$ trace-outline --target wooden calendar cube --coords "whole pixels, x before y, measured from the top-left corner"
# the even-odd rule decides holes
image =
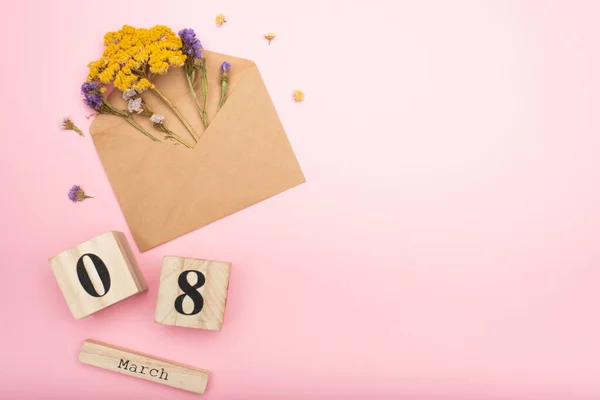
[[[155,317],[156,322],[167,325],[214,330],[221,330],[224,316],[230,272],[230,263],[195,259],[171,256],[166,256],[163,260]]]
[[[134,258],[130,247],[124,234],[119,232],[110,231],[80,244],[49,259],[55,277],[71,312],[76,319],[81,319],[129,297],[146,290],[147,286],[144,278]]]

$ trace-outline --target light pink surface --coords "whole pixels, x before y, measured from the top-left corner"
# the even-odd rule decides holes
[[[600,103],[599,2],[593,1],[295,1],[143,1],[23,1],[5,5],[2,26],[0,173],[2,188],[0,310],[0,399],[193,399],[192,394],[79,364],[76,357],[83,339],[93,338],[199,366],[213,371],[205,399],[534,399],[579,400],[600,398],[600,161]],[[79,322],[72,318],[46,261],[50,256],[107,230],[129,231],[91,141],[56,128],[61,116],[68,113],[87,132],[90,121],[77,93],[88,62],[100,55],[102,34],[125,23],[148,27],[160,22],[176,29],[194,27],[208,49],[253,59],[263,75],[308,180],[306,184],[148,252],[137,256],[151,289]],[[168,254],[232,261],[233,267],[224,330],[217,332],[168,327],[153,323],[161,259]],[[65,196],[72,184],[80,184],[95,198],[76,205]],[[306,93],[306,102],[294,104],[290,94],[298,87]],[[229,23],[216,29],[213,18],[222,11]],[[270,30],[278,35],[269,47],[261,35]]]

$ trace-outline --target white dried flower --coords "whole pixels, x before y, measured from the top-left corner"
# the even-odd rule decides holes
[[[130,99],[128,105],[128,109],[130,113],[135,112],[140,115],[143,111],[142,102],[142,98],[139,97],[135,99]]]
[[[138,93],[136,89],[130,89],[124,92],[123,93],[123,99],[127,101],[132,99],[138,95]]]
[[[60,128],[65,129],[69,129],[70,124],[72,124],[72,122],[68,116],[62,118],[60,124]]]
[[[163,121],[165,117],[159,114],[154,113],[150,118],[151,121],[156,124],[161,124]]]

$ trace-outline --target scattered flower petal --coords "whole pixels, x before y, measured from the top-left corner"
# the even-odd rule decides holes
[[[69,199],[74,202],[80,202],[88,198],[92,198],[92,196],[87,196],[82,188],[78,185],[74,185],[69,191],[68,196]]]
[[[266,33],[264,36],[264,38],[268,40],[270,46],[271,41],[276,37],[276,34],[274,33]]]
[[[216,18],[216,26],[219,27],[223,25],[223,23],[226,23],[225,15],[223,14],[218,14]]]
[[[76,132],[81,136],[84,136],[83,132],[74,124],[70,118],[71,117],[63,117],[61,120],[60,125],[61,129],[66,130],[72,130]]]
[[[163,121],[165,117],[159,114],[154,113],[150,118],[151,122],[152,122],[156,124],[162,124]]]
[[[300,90],[295,90],[293,93],[293,98],[296,102],[300,102],[304,101],[305,96],[303,92]]]

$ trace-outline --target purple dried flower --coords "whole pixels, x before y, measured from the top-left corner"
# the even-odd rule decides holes
[[[77,200],[77,193],[80,189],[80,187],[76,185],[74,185],[70,190],[68,194],[69,199],[74,202],[78,201]]]
[[[203,59],[202,48],[201,42],[197,38],[195,33],[193,29],[187,28],[183,29],[178,33],[183,43],[183,50],[185,54],[189,57],[193,59]]]
[[[84,95],[98,90],[100,86],[101,85],[97,82],[86,82],[82,84],[81,89],[81,93]]]
[[[228,74],[231,68],[231,65],[226,61],[224,61],[221,65],[220,69],[220,73],[221,77],[220,76],[221,88],[221,96],[217,111],[219,111],[223,105],[225,101],[227,91],[228,83]]]
[[[220,68],[220,72],[221,74],[225,72],[229,72],[231,68],[231,65],[226,61],[224,62],[223,62]]]
[[[208,88],[208,84],[206,72],[206,63],[202,51],[203,48],[193,29],[186,28],[178,32],[179,37],[181,38],[183,51],[187,56],[185,63],[185,70],[188,83],[193,98],[198,108],[205,129],[209,126],[206,113],[206,103]],[[201,80],[201,84],[203,100],[203,105],[201,105],[197,98],[194,87],[195,73],[200,70]],[[197,141],[199,138],[194,137]]]
[[[101,110],[102,106],[102,100],[101,96],[95,93],[88,93],[84,95],[84,103],[94,110],[99,112]]]
[[[88,198],[92,198],[91,196],[87,196],[82,188],[78,185],[74,185],[69,191],[68,196],[69,199],[74,202],[78,202],[83,201],[83,200]]]

